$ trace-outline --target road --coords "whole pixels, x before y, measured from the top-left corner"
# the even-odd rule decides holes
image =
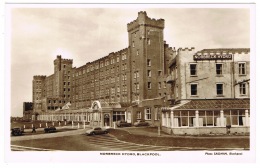
[[[230,148],[232,149],[225,148],[209,149],[205,148],[187,147],[176,147],[160,146],[137,144],[135,143],[122,141],[117,139],[117,138],[110,134],[97,135],[91,136],[87,136],[84,134],[86,130],[82,129],[77,129],[79,130],[74,130],[70,131],[60,132],[45,134],[31,135],[11,137],[11,151],[51,151],[55,150],[64,151],[172,151],[203,150],[245,150],[242,148]]]
[[[74,131],[70,131],[58,133],[46,134],[42,134],[35,136],[29,136],[11,137],[11,151],[48,151],[61,150],[62,145],[53,144],[52,146],[48,141],[52,141],[56,142],[58,137],[60,142],[66,145],[67,141],[74,141],[74,139],[77,139],[77,144],[81,144],[81,148],[86,150],[109,151],[166,151],[180,149],[180,148],[167,147],[163,146],[157,146],[137,144],[118,140],[117,138],[109,134],[97,135],[91,136],[87,136],[83,134],[82,130],[78,130]],[[43,147],[37,142],[40,142],[44,144],[49,144],[49,148]],[[63,142],[60,141],[62,137],[64,138]],[[70,148],[71,147],[76,144],[70,144]],[[74,147],[77,148],[77,146]],[[71,149],[66,149],[69,150]]]

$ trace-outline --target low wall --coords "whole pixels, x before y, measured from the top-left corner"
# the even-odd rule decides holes
[[[196,127],[178,128],[174,128],[162,127],[162,130],[167,133],[170,134],[183,135],[187,134],[188,135],[194,135],[211,134],[226,134],[231,133],[229,134],[240,133],[250,133],[250,127],[231,127],[229,130],[225,127]]]

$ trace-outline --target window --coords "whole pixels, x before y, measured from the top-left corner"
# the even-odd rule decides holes
[[[148,89],[151,89],[151,82],[148,82]]]
[[[158,76],[161,76],[162,75],[162,71],[158,71]]]
[[[139,90],[139,83],[136,84],[136,89]]]
[[[137,50],[136,53],[136,55],[139,55],[139,50]]]
[[[137,111],[137,119],[141,119],[141,112],[139,111]]]
[[[150,108],[146,108],[145,111],[145,120],[151,120],[151,109]]]
[[[223,95],[223,84],[216,84],[216,87],[217,95]]]
[[[119,55],[117,58],[117,62],[119,62]]]
[[[196,76],[197,74],[197,70],[196,72],[197,66],[197,64],[190,64],[190,75],[192,76]]]
[[[113,112],[113,121],[115,122],[116,121],[120,121],[125,120],[125,116],[126,118],[125,113],[126,112],[121,112],[117,111],[119,112]]]
[[[161,82],[159,82],[158,85],[158,89],[161,89]]]
[[[147,66],[151,66],[151,60],[149,58],[147,61]]]
[[[148,44],[149,46],[151,44],[151,40],[149,38],[147,42]]]
[[[147,74],[148,72],[148,77],[151,77],[151,70],[148,70]]]
[[[244,63],[239,63],[239,75],[246,75],[246,64]]]
[[[196,96],[197,94],[197,84],[191,84],[191,96]]]
[[[246,83],[240,83],[239,85],[240,91],[240,95],[245,95],[246,93]]]
[[[133,40],[132,45],[132,47],[135,47],[135,44]]]
[[[222,75],[222,67],[223,69],[222,65],[224,64],[216,64],[216,74],[218,75]]]

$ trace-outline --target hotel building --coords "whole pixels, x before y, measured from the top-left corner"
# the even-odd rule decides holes
[[[73,60],[69,59],[64,59],[59,54],[54,61],[54,73],[49,76],[33,76],[33,105],[34,119],[58,121],[65,120],[69,121],[88,122],[93,126],[113,126],[113,123],[119,120],[124,120],[131,123],[141,119],[149,122],[151,126],[162,126],[165,131],[171,133],[185,133],[182,131],[172,131],[188,127],[207,127],[210,125],[213,127],[224,127],[228,124],[234,125],[233,113],[237,113],[239,125],[248,128],[249,124],[249,109],[250,53],[249,49],[206,49],[196,52],[194,48],[188,49],[179,49],[171,48],[164,40],[164,36],[163,31],[165,23],[163,19],[152,19],[147,16],[146,12],[139,12],[137,19],[127,25],[129,45],[128,47],[119,51],[110,53],[106,56],[92,62],[88,62],[84,65],[80,67],[73,67]],[[230,102],[234,107],[228,108],[229,112],[223,109],[231,104],[226,102]],[[207,117],[213,115],[212,121]],[[207,105],[201,108],[200,104]],[[204,110],[204,117],[201,110]],[[225,119],[229,114],[230,118]],[[212,113],[212,109],[217,110]],[[243,121],[242,125],[239,121]]]

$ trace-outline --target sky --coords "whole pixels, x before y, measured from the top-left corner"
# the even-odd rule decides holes
[[[7,21],[6,27],[10,34],[10,43],[7,44],[10,55],[10,72],[11,96],[11,116],[22,116],[23,106],[23,102],[32,102],[32,80],[34,75],[49,75],[53,74],[54,70],[53,62],[57,55],[62,55],[63,58],[73,59],[73,66],[78,67],[112,53],[128,47],[128,42],[127,23],[136,19],[139,11],[146,11],[149,18],[161,19],[165,20],[164,38],[168,45],[176,48],[183,47],[194,47],[197,51],[208,48],[250,48],[250,12],[248,8],[181,8],[176,8],[172,6],[146,8],[146,6],[138,6],[123,8],[104,7],[100,8],[89,8],[89,6],[70,6],[65,8],[61,5],[54,7],[42,6],[33,7],[29,5],[25,7],[12,7],[6,17]]]

